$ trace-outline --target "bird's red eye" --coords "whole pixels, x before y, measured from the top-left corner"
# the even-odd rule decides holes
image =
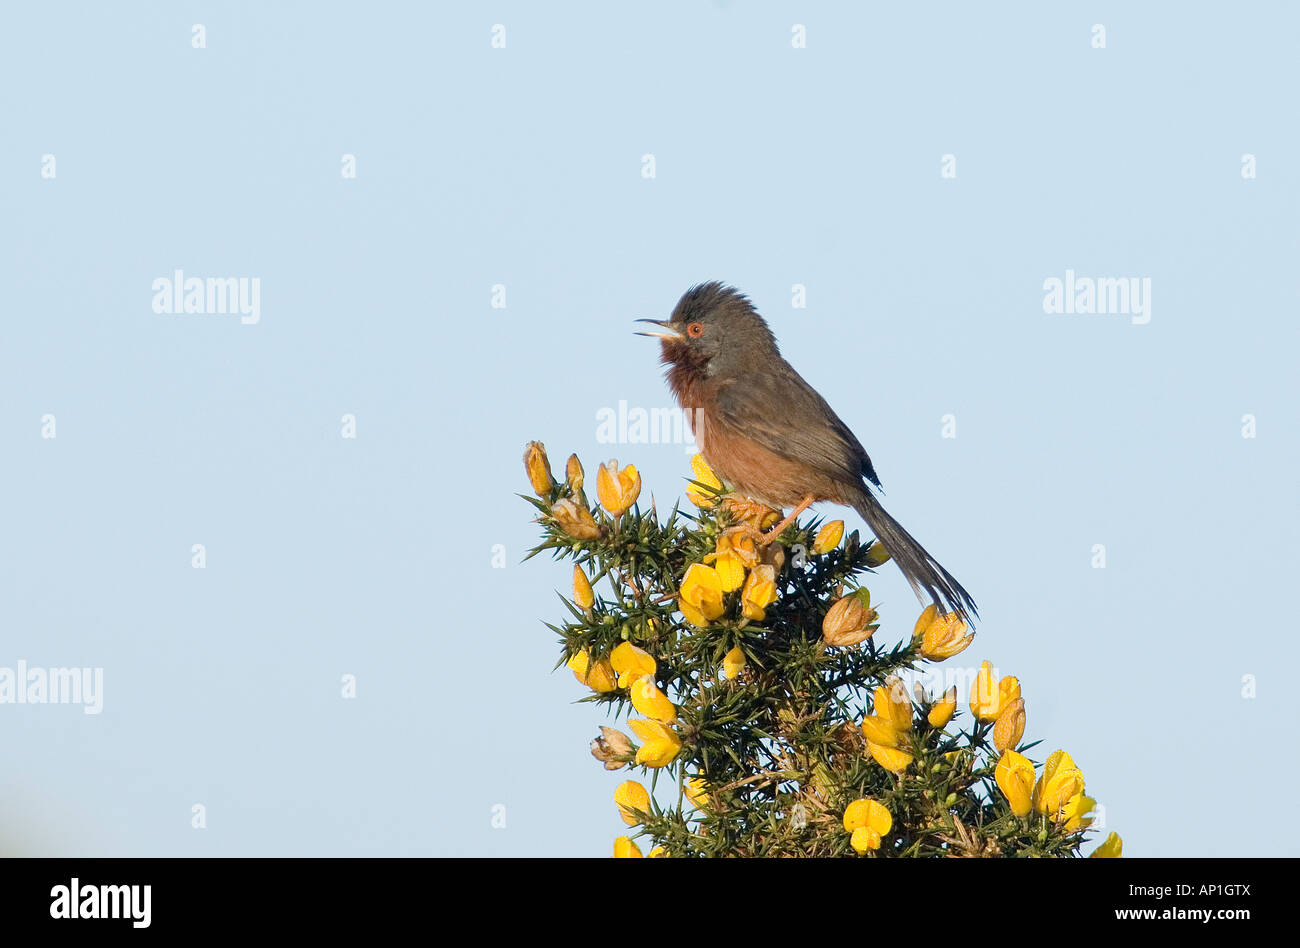
[[[704,328],[703,324],[700,322],[693,322],[687,328],[687,334],[692,338],[698,338],[703,334]]]

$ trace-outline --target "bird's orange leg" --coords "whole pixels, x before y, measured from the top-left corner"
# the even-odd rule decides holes
[[[813,494],[807,494],[788,516],[762,536],[760,543],[765,546],[776,540],[785,529],[792,523],[813,503],[815,498]]]

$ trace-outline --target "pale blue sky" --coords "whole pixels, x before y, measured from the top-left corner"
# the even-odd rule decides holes
[[[1297,855],[1300,835],[1278,805],[1300,776],[1291,747],[1298,647],[1284,606],[1297,576],[1297,238],[1300,138],[1294,119],[1299,14],[1292,4],[997,4],[664,3],[654,4],[8,4],[0,16],[0,444],[0,664],[103,667],[103,713],[68,706],[0,704],[0,851],[32,855],[607,855],[622,826],[611,799],[616,783],[586,753],[601,717],[581,696],[541,621],[559,616],[569,567],[521,557],[535,538],[518,456],[531,437],[563,456],[633,461],[666,507],[689,471],[680,445],[598,445],[595,415],[604,406],[668,407],[654,343],[631,335],[633,317],[665,314],[690,283],[721,278],[749,292],[791,360],[860,436],[885,484],[887,506],[976,596],[984,618],[967,664],[988,658],[1023,682],[1031,737],[1071,752],[1130,855]],[[180,268],[190,275],[260,278],[262,320],[154,314],[151,281]],[[1151,279],[1151,320],[1043,314],[1043,280],[1081,275]],[[919,606],[894,568],[871,583],[887,636],[909,632]],[[192,544],[206,545],[207,569],[190,568]],[[790,47],[794,23],[807,25],[807,49]],[[344,413],[356,414],[356,440],[339,436]],[[342,675],[357,676],[357,698],[340,698]],[[1256,155],[1258,178],[1242,179],[1242,154]],[[207,829],[190,828],[194,803],[207,807]],[[957,178],[940,178],[942,155],[956,155]],[[790,307],[793,284],[807,286],[807,308]],[[57,439],[41,439],[44,414],[57,417]],[[357,178],[340,176],[342,155],[356,155]],[[492,569],[492,545],[505,544],[507,568]],[[506,49],[490,48],[495,23],[506,25]],[[1091,48],[1094,23],[1106,25],[1106,49]],[[206,26],[206,49],[191,47],[193,23]],[[489,306],[496,283],[506,285],[506,309]]]

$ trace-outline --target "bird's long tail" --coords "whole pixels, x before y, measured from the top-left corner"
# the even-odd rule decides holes
[[[873,495],[864,490],[853,506],[871,528],[879,541],[900,569],[920,599],[922,589],[937,603],[942,611],[957,612],[968,624],[979,615],[974,600],[956,579],[945,569],[884,509]]]

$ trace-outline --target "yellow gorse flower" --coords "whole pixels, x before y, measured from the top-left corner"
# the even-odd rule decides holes
[[[647,854],[646,858],[667,858],[671,855],[664,846],[656,846]]]
[[[984,661],[971,690],[970,703],[971,711],[981,723],[992,723],[996,721],[1004,709],[1021,696],[1020,685],[1016,677],[1006,676],[995,684],[993,680],[993,670],[990,662]]]
[[[694,485],[688,486],[686,491],[688,499],[698,507],[703,508],[712,506],[716,503],[717,495],[723,491],[723,485],[711,469],[701,454],[695,454],[691,460],[693,480],[710,489],[710,491],[703,491]]]
[[[618,688],[628,688],[639,678],[646,675],[654,675],[657,670],[657,662],[649,653],[629,642],[624,641],[614,648],[610,655],[610,664],[618,676]]]
[[[914,639],[919,638],[921,642],[920,651],[924,657],[933,661],[942,661],[963,651],[973,641],[974,633],[963,634],[967,628],[966,623],[955,613],[938,614],[937,606],[932,604],[923,611],[914,628]]]
[[[713,568],[700,564],[692,564],[687,570],[679,591],[678,606],[686,620],[697,627],[703,628],[711,621],[720,617],[724,612],[723,592],[719,575]]]
[[[902,774],[914,760],[914,755],[907,749],[896,745],[902,742],[902,733],[891,729],[890,733],[895,741],[894,745],[883,744],[868,740],[867,747],[870,754],[882,767],[891,772],[898,774]]]
[[[576,502],[571,498],[565,498],[552,506],[551,515],[566,534],[576,539],[583,540],[597,539],[600,535],[600,529],[591,512],[586,506]]]
[[[647,674],[632,682],[630,695],[632,703],[636,710],[650,718],[665,724],[674,722],[677,717],[676,707],[658,687],[652,675]]]
[[[927,716],[927,721],[933,728],[942,729],[947,725],[955,713],[957,702],[957,689],[955,685],[946,692],[941,699],[932,706]]]
[[[575,564],[573,572],[573,596],[575,604],[584,612],[589,612],[594,606],[594,592],[589,579],[581,566]]]
[[[744,582],[746,569],[753,567],[761,560],[754,535],[737,531],[722,534],[717,541],[715,552],[704,557],[703,562],[712,566],[718,574],[722,592],[730,592],[740,588]]]
[[[617,787],[614,796],[615,801],[619,808],[620,815],[627,825],[632,826],[640,824],[641,819],[635,811],[649,814],[651,809],[649,793],[643,785],[636,781],[629,780],[624,782]]]
[[[1093,820],[1089,815],[1096,807],[1096,800],[1080,792],[1072,797],[1060,811],[1057,822],[1063,822],[1065,832],[1076,832],[1091,825]]]
[[[642,854],[640,849],[632,839],[626,836],[620,836],[615,839],[613,854],[614,858],[642,858]]]
[[[843,817],[844,830],[852,834],[851,844],[858,853],[879,849],[883,836],[887,835],[892,827],[892,816],[887,808],[877,801],[865,798],[853,801],[846,807]]]
[[[876,687],[873,697],[875,714],[864,718],[861,727],[869,752],[876,761],[892,772],[901,773],[910,765],[914,758],[904,737],[912,728],[912,706],[901,680],[896,676],[890,676],[885,685]]]
[[[1084,792],[1085,787],[1083,775],[1070,756],[1061,749],[1050,755],[1044,765],[1043,773],[1034,789],[1033,802],[1035,811],[1059,822],[1065,819],[1063,813],[1073,797]]]
[[[1089,858],[1122,858],[1122,840],[1118,833],[1112,831],[1103,843],[1095,850],[1091,853]]]
[[[572,656],[566,664],[580,683],[599,693],[606,693],[617,689],[616,675],[608,660],[602,659],[592,664],[588,651],[584,649]]]
[[[994,746],[999,753],[1014,749],[1020,742],[1024,734],[1026,723],[1025,703],[1023,698],[1016,698],[1000,714],[994,726],[993,733]]]
[[[1006,751],[1002,755],[995,769],[995,780],[999,788],[1007,799],[1014,815],[1020,817],[1027,816],[1032,808],[1032,798],[1034,779],[1034,766],[1026,757],[1013,751]]]
[[[636,764],[654,768],[664,767],[676,758],[682,747],[681,739],[672,728],[657,721],[647,720],[631,719],[627,723],[644,743],[637,751],[635,760]]]
[[[742,590],[741,597],[742,613],[745,618],[755,622],[764,620],[766,607],[775,602],[777,598],[775,566],[762,564],[753,568]]]
[[[862,732],[867,741],[888,748],[896,748],[901,738],[901,732],[889,719],[876,715],[867,715],[863,720],[861,727]]]
[[[815,537],[811,551],[815,555],[822,555],[836,549],[839,545],[844,533],[845,527],[844,521],[836,520],[827,523],[821,527]]]
[[[539,497],[548,498],[554,486],[554,480],[550,470],[547,456],[544,445],[538,441],[531,441],[526,446],[523,458],[526,472],[533,490]]]
[[[723,673],[725,678],[733,680],[738,677],[747,664],[745,652],[738,646],[731,649],[723,658]]]
[[[640,475],[634,465],[630,464],[620,470],[616,459],[612,459],[599,467],[597,471],[597,492],[600,502],[611,515],[619,516],[628,510],[638,499],[641,487]]]

